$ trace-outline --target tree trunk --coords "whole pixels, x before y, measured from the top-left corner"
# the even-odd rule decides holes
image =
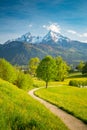
[[[48,82],[46,82],[46,89],[48,86]]]

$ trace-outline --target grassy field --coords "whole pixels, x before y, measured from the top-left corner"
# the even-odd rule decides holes
[[[52,81],[54,82],[50,81],[52,82],[49,82],[48,87],[50,86],[55,87],[56,85],[56,87],[60,85],[68,85],[70,80],[87,80],[87,76],[83,76],[80,72],[77,72],[69,74],[69,76],[62,82]],[[36,79],[38,78],[33,78],[34,83],[34,87],[45,87],[45,82],[41,80]]]
[[[55,116],[50,112],[42,105],[38,102],[30,97],[27,93],[22,90],[21,90],[15,86],[7,82],[0,79],[0,130],[65,130],[69,129],[62,123],[62,121]]]
[[[79,88],[75,87],[65,86],[61,85],[63,86],[55,87],[57,86],[53,87],[50,87],[46,89],[46,88],[41,89],[35,92],[35,94],[42,98],[63,109],[64,110],[65,110],[69,113],[70,113],[75,116],[82,120],[86,123],[87,123],[87,88]]]

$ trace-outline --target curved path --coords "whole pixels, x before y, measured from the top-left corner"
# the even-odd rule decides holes
[[[64,123],[65,125],[66,123],[66,125],[69,129],[70,130],[87,130],[87,125],[85,124],[80,120],[71,115],[60,109],[54,105],[53,105],[50,103],[49,103],[46,101],[34,95],[34,92],[39,89],[41,88],[36,88],[28,92],[29,95],[33,97],[33,98],[37,100],[41,103],[47,108],[55,115],[59,117]]]

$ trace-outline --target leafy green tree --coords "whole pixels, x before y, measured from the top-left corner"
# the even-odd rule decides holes
[[[34,76],[36,75],[36,71],[37,67],[40,62],[40,59],[37,57],[33,58],[31,58],[29,62],[29,73]]]
[[[0,59],[0,78],[1,78],[12,83],[14,83],[14,82],[16,79],[16,71],[14,67],[7,61],[4,59]]]
[[[56,72],[56,64],[54,59],[50,56],[45,56],[47,57],[43,58],[39,64],[39,66],[38,66],[36,71],[37,75],[37,77],[45,81],[46,83],[46,89],[48,87],[48,83],[50,80],[55,78]]]
[[[58,81],[63,81],[67,75],[68,73],[69,67],[65,61],[60,57],[56,57],[55,59],[57,67],[56,72],[57,70],[57,74],[56,79]]]
[[[82,74],[87,74],[87,61],[82,69]]]
[[[77,65],[76,69],[78,69],[81,73],[84,66],[85,65],[83,61],[82,61]]]

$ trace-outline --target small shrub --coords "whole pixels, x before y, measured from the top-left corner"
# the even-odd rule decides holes
[[[18,72],[18,74],[17,79],[15,83],[19,88],[27,90],[28,89],[33,85],[33,81],[30,75],[29,74],[25,74],[21,72]]]
[[[83,87],[87,86],[87,80],[82,81],[84,80],[70,80],[69,84],[70,86]]]

